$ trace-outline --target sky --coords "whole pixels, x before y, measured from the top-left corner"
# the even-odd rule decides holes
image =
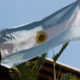
[[[46,17],[62,8],[71,3],[77,0],[0,0],[0,30],[6,28],[10,28],[24,24],[28,24],[32,22],[38,21]],[[74,67],[79,68],[80,68],[80,63],[79,65],[80,57],[80,41],[74,41],[70,42],[68,46],[58,60],[58,61]],[[60,49],[62,45],[61,45],[59,46],[58,46],[50,51],[49,54],[50,52],[49,56],[51,57],[53,53],[53,51],[55,55],[58,51],[59,52]]]

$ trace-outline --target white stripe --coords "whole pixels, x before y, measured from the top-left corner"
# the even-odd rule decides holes
[[[25,37],[14,40],[6,42],[0,44],[1,46],[0,47],[2,55],[2,57],[7,56],[10,54],[15,53],[15,52],[23,50],[33,48],[31,47],[35,47],[41,44],[36,43],[35,37],[37,33],[37,29],[34,33],[33,31],[28,32],[28,35],[27,33]],[[69,21],[65,21],[65,22],[58,25],[54,27],[53,27],[43,30],[42,31],[46,32],[48,36],[48,38],[46,42],[52,39],[53,38],[54,38],[64,31],[64,29],[63,31],[65,24]],[[62,27],[62,25],[63,25],[63,26]],[[41,29],[40,30],[41,32]],[[39,30],[38,29],[38,31],[39,31]]]
[[[35,44],[36,42],[35,42],[35,36],[36,36],[36,33],[37,31],[41,31],[43,29],[42,26],[40,26],[28,31],[24,31],[24,32],[22,32],[22,33],[25,33],[27,35],[21,38],[17,38],[17,39],[11,41],[3,42],[3,43],[0,43],[0,51],[1,51],[1,55],[3,57],[10,55],[10,54],[17,52],[17,51],[25,50],[25,49],[28,49],[38,44]],[[17,31],[15,36],[17,35]],[[20,32],[21,33],[21,32]],[[20,35],[21,35],[21,34]]]

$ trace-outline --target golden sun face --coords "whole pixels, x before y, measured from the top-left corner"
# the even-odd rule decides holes
[[[39,32],[38,32],[35,38],[36,38],[36,42],[40,44],[45,42],[47,40],[48,36],[45,32],[41,31]]]

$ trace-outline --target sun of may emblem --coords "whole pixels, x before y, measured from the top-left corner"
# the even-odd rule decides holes
[[[41,31],[39,32],[38,32],[35,38],[36,38],[36,42],[40,44],[45,42],[47,40],[48,36],[45,32]]]

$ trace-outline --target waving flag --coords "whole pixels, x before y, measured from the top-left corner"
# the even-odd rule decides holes
[[[6,67],[10,68],[17,65],[29,60],[46,52],[52,48],[53,48],[62,43],[68,42],[72,40],[75,40],[80,39],[80,1],[77,1],[73,3],[56,12],[57,13],[54,13],[46,18],[41,20],[41,21],[34,22],[30,24],[21,26],[19,27],[9,29],[1,30],[0,33],[0,50],[2,58],[1,65],[2,65]]]

